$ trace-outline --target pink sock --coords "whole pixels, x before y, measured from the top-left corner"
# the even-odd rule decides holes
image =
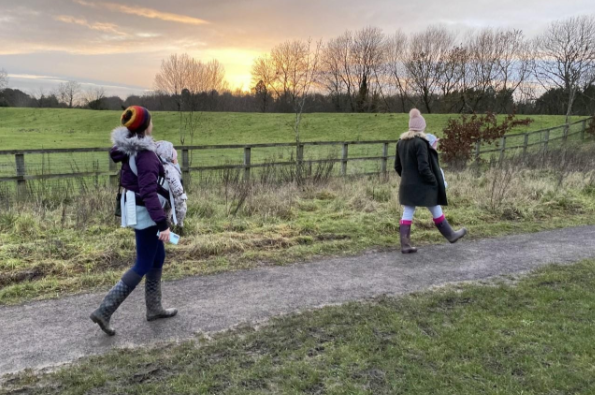
[[[401,220],[400,223],[401,225],[405,225],[408,226],[412,225],[412,221],[408,220]]]
[[[440,224],[445,221],[445,217],[443,214],[442,216],[438,218],[434,218],[433,220],[435,224]]]

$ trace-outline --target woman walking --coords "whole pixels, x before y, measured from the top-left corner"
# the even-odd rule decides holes
[[[417,207],[427,207],[431,213],[435,224],[439,231],[449,242],[454,243],[466,235],[467,231],[465,228],[454,232],[446,220],[441,207],[447,205],[446,189],[443,175],[440,168],[438,154],[435,149],[432,149],[425,133],[426,123],[419,110],[413,108],[410,112],[409,131],[401,135],[396,151],[395,169],[401,178],[399,194],[400,202],[404,207],[400,228],[401,249],[403,254],[415,253],[418,249],[411,246],[410,238],[412,221]]]
[[[111,336],[115,335],[115,331],[110,325],[111,316],[142,280],[145,276],[146,317],[148,321],[176,316],[176,309],[163,309],[161,302],[161,278],[165,255],[164,242],[169,240],[170,234],[168,221],[162,203],[170,200],[169,191],[163,188],[164,167],[155,152],[156,148],[151,136],[153,127],[151,115],[147,109],[139,106],[131,106],[123,113],[121,119],[123,127],[116,128],[111,135],[113,146],[110,154],[113,162],[122,163],[120,184],[128,192],[123,194],[122,201],[123,226],[133,227],[135,233],[137,258],[134,266],[125,273],[120,280],[107,294],[99,308],[92,313],[90,317],[105,333]],[[128,206],[125,201],[125,196],[128,196]],[[133,198],[136,204],[130,204]]]

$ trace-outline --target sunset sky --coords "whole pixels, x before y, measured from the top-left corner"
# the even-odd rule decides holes
[[[249,89],[252,60],[284,40],[303,38],[328,39],[347,31],[375,25],[390,34],[399,28],[408,33],[422,30],[432,24],[441,24],[461,32],[488,26],[522,28],[529,37],[534,35],[553,20],[570,16],[595,13],[595,0],[473,0],[426,0],[408,1],[386,0],[169,0],[136,0],[102,1],[80,0],[0,0],[0,67],[9,73],[9,86],[37,94],[42,86],[47,93],[63,80],[73,79],[83,83],[83,87],[104,86],[108,94],[126,95],[152,89],[155,75],[163,58],[173,53],[187,53],[198,59],[206,61],[216,58],[225,65],[231,88]]]

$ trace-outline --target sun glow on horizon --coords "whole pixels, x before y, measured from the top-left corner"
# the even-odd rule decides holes
[[[233,91],[238,89],[244,92],[250,92],[252,88],[251,85],[251,70],[254,60],[264,53],[258,51],[238,48],[222,48],[220,49],[210,49],[198,52],[191,52],[189,55],[204,62],[216,59],[224,65],[226,73],[226,79],[229,84],[229,88]]]

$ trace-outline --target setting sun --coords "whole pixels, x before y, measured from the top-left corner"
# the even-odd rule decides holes
[[[211,59],[216,59],[224,65],[226,73],[226,78],[232,91],[238,89],[244,92],[250,92],[252,88],[251,85],[251,77],[250,70],[255,59],[262,55],[260,52],[235,48],[225,48],[223,49],[216,49],[203,51],[199,51],[188,54],[198,59],[203,59],[207,61]]]

